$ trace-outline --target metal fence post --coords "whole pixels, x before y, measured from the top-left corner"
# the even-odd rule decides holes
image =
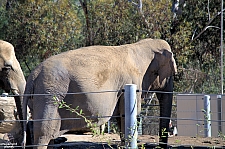
[[[205,137],[211,137],[211,118],[210,103],[210,96],[208,95],[204,95],[204,129]]]
[[[132,149],[136,149],[137,147],[137,103],[136,94],[137,86],[134,84],[128,84],[126,85],[125,86],[125,144],[126,148]]]
[[[222,131],[222,122],[221,124],[222,116],[222,96],[221,95],[217,95],[217,105],[218,119],[218,130],[220,134]]]

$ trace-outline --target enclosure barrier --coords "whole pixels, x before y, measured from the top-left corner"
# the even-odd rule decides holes
[[[205,113],[206,114],[211,114],[212,118],[212,119],[207,118],[207,121],[198,117],[191,117],[179,116],[174,118],[170,118],[174,121],[178,121],[193,122],[203,122],[201,123],[208,122],[213,122],[211,123],[215,128],[215,124],[220,124],[217,126],[221,127],[219,130],[222,130],[222,126],[224,127],[223,125],[225,122],[224,118],[222,118],[222,113],[224,110],[222,107],[222,97],[224,100],[224,96],[217,96],[218,105],[217,107],[213,106],[212,107],[214,101],[213,101],[215,97],[210,95],[211,99],[210,101],[207,95],[206,97],[202,94],[201,93],[201,97],[198,98],[198,102],[199,102],[203,105],[203,96],[207,99],[207,103],[205,107],[210,107],[208,103],[207,104],[208,101],[211,102],[211,109],[204,109],[210,111]],[[188,101],[184,104],[187,109],[189,105],[192,106],[191,103],[198,105],[197,101],[197,97],[193,98],[190,96],[197,96],[193,94],[188,94],[185,99]],[[12,145],[13,147],[17,147],[21,146],[18,144],[14,144],[11,142],[6,142],[9,144],[0,144],[0,148],[8,147],[6,146],[8,145]],[[147,116],[142,115],[142,118],[146,118],[155,119],[165,118],[166,117],[152,116]],[[36,120],[29,120],[32,121],[43,121],[60,120],[58,119],[40,119]],[[102,91],[100,92],[88,92],[89,95],[89,93],[92,94],[106,92],[104,93],[111,92],[119,92],[117,91]],[[183,110],[178,112],[184,113],[184,112],[188,114],[190,113],[192,109],[188,109],[188,111],[185,111],[184,109],[180,109]],[[0,120],[0,122],[1,122],[22,121],[20,120]],[[32,96],[47,96],[46,95],[46,94],[37,94],[32,94]],[[74,119],[81,119],[79,118],[63,118],[62,121]],[[127,142],[128,148],[131,148],[132,142],[128,142],[130,140],[127,140]],[[127,94],[130,96],[135,93],[136,93],[136,89]],[[128,129],[128,131],[133,130],[133,133],[130,133],[133,134],[138,131],[136,130],[137,126],[134,129]],[[83,94],[83,92],[79,93],[60,93],[60,95],[63,94]],[[132,127],[134,123],[130,123],[132,125],[127,127],[125,128],[133,128],[135,127]],[[149,144],[150,143],[154,144],[158,142],[144,142]],[[140,92],[153,92],[151,91],[146,91],[140,90]],[[107,117],[113,117],[111,116],[102,116],[98,118]],[[129,135],[126,137],[130,138],[130,136],[135,137],[134,135]],[[213,117],[213,116],[217,116],[218,114],[218,119],[214,118]],[[54,94],[48,94],[47,95],[51,96],[56,95]],[[203,109],[203,106],[198,106],[200,107],[197,108]],[[190,123],[185,123],[186,126],[190,125]],[[136,121],[136,116],[138,115],[134,114],[135,119]],[[88,118],[92,118],[92,116],[87,116]],[[167,92],[159,92],[162,93],[169,93]],[[31,95],[22,95],[25,96],[31,96]],[[10,97],[15,95],[8,95]],[[179,99],[179,101],[184,101],[181,99]],[[180,135],[179,132],[179,128],[178,131],[178,135]],[[125,91],[126,94],[129,91]],[[133,95],[134,98],[137,95]],[[130,106],[132,110],[132,108],[134,106]],[[131,109],[129,112],[133,112]],[[135,145],[138,142],[134,142]],[[191,143],[190,146],[194,146]],[[115,117],[120,117],[118,116],[112,116]],[[124,109],[130,109],[128,108],[124,107],[126,108]],[[179,93],[175,93],[173,94],[177,94]],[[193,100],[195,101],[197,102],[193,102]],[[201,109],[201,113],[203,113],[202,111]],[[85,92],[86,95],[87,93],[87,92]],[[199,112],[200,114],[200,111],[196,111]],[[42,145],[39,146],[43,146],[43,143]],[[177,97],[177,96],[178,95],[174,96]],[[127,116],[124,117],[127,118]],[[198,107],[193,107],[196,108]],[[167,144],[170,145],[172,144]],[[36,146],[38,145],[33,145]]]
[[[137,147],[137,134],[138,136],[137,129],[137,101],[136,97],[137,85],[133,84],[128,84],[126,85],[125,86],[125,147],[131,149],[136,149]]]
[[[221,132],[222,132],[222,121],[221,123],[222,117],[222,96],[221,95],[217,95],[217,107],[218,105],[217,110],[218,116],[217,114],[218,120],[218,131]]]
[[[205,137],[211,137],[211,118],[210,103],[210,97],[209,95],[205,95],[204,98],[204,128],[205,132],[203,133],[205,133]]]

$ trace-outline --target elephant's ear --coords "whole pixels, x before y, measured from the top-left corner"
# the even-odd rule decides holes
[[[177,74],[177,68],[176,63],[173,56],[173,53],[167,50],[163,50],[161,54],[160,52],[161,57],[160,55],[157,59],[159,66],[159,68],[158,73],[160,82],[162,82],[164,79],[169,77],[175,74],[176,72]]]

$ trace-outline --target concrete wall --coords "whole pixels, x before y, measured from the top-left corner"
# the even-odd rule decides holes
[[[181,94],[176,96],[177,100],[177,121],[178,135],[181,136],[200,136],[204,137],[204,111],[203,113],[204,105],[204,94]],[[222,128],[222,134],[225,134],[225,124],[223,120],[225,120],[225,96],[222,96],[222,100],[218,100],[216,95],[210,95],[211,99],[210,101],[211,107],[210,105],[211,111],[211,135],[215,137],[217,137],[221,129],[219,128]],[[221,109],[220,104],[222,108],[222,113],[218,110]],[[220,120],[220,115],[222,115],[221,120],[222,118],[222,121],[217,121]],[[189,120],[184,120],[187,119]],[[219,125],[222,124],[221,126]]]

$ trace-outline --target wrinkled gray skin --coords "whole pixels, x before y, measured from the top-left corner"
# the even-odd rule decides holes
[[[86,116],[110,116],[114,114],[124,115],[124,106],[122,96],[119,99],[120,92],[97,93],[87,94],[89,93],[77,94],[62,94],[63,93],[94,92],[105,91],[107,90],[114,91],[123,89],[125,84],[136,84],[138,89],[152,89],[152,88],[157,89],[158,85],[162,89],[172,91],[172,81],[171,77],[176,71],[176,65],[169,44],[163,40],[145,39],[134,44],[130,44],[119,46],[96,46],[86,47],[75,50],[68,51],[51,57],[42,63],[29,75],[25,91],[25,94],[61,94],[56,97],[60,101],[64,100],[69,105],[75,109],[78,105]],[[85,129],[87,125],[82,118],[79,120],[72,120],[34,121],[33,127],[34,139],[34,144],[48,144],[50,140],[56,138],[61,135],[70,130],[77,131]],[[24,106],[24,116],[26,119],[26,106],[29,105],[33,119],[71,118],[77,117],[77,116],[64,108],[59,109],[52,96],[38,96],[24,97],[23,108]],[[165,98],[160,98],[161,108],[161,112],[167,108],[167,112],[165,116],[170,117],[172,99],[172,95]],[[95,119],[91,119],[99,126],[107,122],[110,118],[106,117],[107,118]],[[138,110],[140,113],[141,107],[141,93],[138,93],[137,97],[138,101]],[[121,130],[124,134],[124,120],[122,117],[121,122]],[[161,126],[166,127],[169,121],[161,122]],[[149,81],[142,85],[143,78]],[[36,148],[46,148],[46,146],[40,146]]]
[[[24,93],[26,82],[21,68],[19,63],[16,58],[13,45],[5,41],[1,40],[0,41],[0,88],[4,90],[6,91],[4,92],[10,93],[10,91],[15,95],[20,95]],[[22,116],[22,96],[15,96],[15,100],[18,113],[21,120],[23,119]],[[21,121],[21,125],[23,124]]]

